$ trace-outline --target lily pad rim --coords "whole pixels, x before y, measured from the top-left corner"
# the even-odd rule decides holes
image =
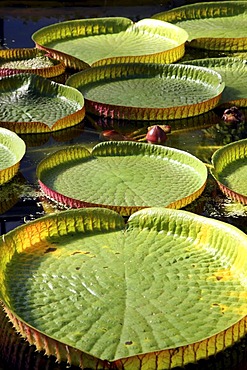
[[[8,49],[4,49],[0,50],[0,63],[4,60],[6,60],[6,62],[11,61],[19,61],[32,59],[36,59],[36,57],[40,54],[45,57],[46,57],[54,63],[54,65],[46,67],[36,68],[36,70],[38,69],[49,68],[53,67],[55,65],[63,64],[60,60],[56,59],[48,54],[46,50],[35,48],[37,47],[29,47],[31,48],[23,47],[24,48],[18,47],[20,48]],[[0,69],[16,69],[18,68],[1,67],[1,63],[0,65]],[[14,55],[16,53],[20,53],[20,55]],[[12,51],[13,55],[9,55],[7,55],[11,53]],[[28,69],[32,69],[30,68],[25,68]]]
[[[184,10],[198,9],[202,10],[206,8],[214,8],[218,9],[223,5],[228,5],[232,7],[236,7],[236,5],[243,5],[246,11],[247,11],[247,5],[246,0],[236,0],[238,1],[226,0],[221,1],[217,0],[219,1],[208,1],[210,2],[205,1],[186,4],[179,6],[174,7],[174,8],[159,12],[152,15],[151,18],[158,19],[162,19],[158,17],[160,16],[172,13],[180,12],[180,11],[186,9]],[[211,19],[224,17],[218,15],[209,17],[199,18],[195,18],[195,16],[193,12],[189,12],[187,13],[185,18],[176,20],[171,24],[176,24],[182,21],[186,20],[191,21],[189,20],[200,19],[198,20],[205,19]],[[229,15],[225,15],[226,18]],[[205,36],[206,39],[209,36]],[[228,36],[227,39],[229,38]]]
[[[18,151],[20,150],[18,157],[16,159],[15,163],[14,163],[10,166],[3,168],[1,171],[7,170],[9,168],[21,161],[21,160],[24,156],[26,152],[26,144],[24,140],[16,133],[13,131],[3,127],[0,127],[0,143],[1,141],[1,137],[9,137],[14,141],[15,141],[18,146]],[[7,146],[6,144],[5,147]]]
[[[116,16],[100,17],[77,19],[68,20],[48,25],[41,28],[37,30],[33,33],[31,37],[34,42],[38,45],[45,49],[46,45],[39,44],[35,39],[37,35],[42,34],[43,31],[52,30],[55,28],[59,29],[63,27],[74,23],[81,24],[86,24],[102,22],[123,20],[123,22],[129,21],[128,27],[138,24],[142,24],[146,21],[149,21],[153,23],[156,23],[164,28],[165,26],[169,29],[173,29],[175,31],[180,32],[183,37],[183,41],[174,47],[176,47],[186,42],[188,38],[188,32],[182,28],[175,25],[169,22],[159,20],[151,17],[149,18],[143,18],[135,22],[128,17]],[[102,34],[104,35],[109,33],[96,33],[89,36],[97,36]],[[72,38],[77,38],[83,36],[73,36],[72,34]],[[124,30],[119,30],[121,31],[110,33],[113,34],[118,33]],[[84,35],[84,37],[88,37],[88,35]],[[57,50],[52,48],[51,48],[51,50]],[[68,35],[65,37],[68,38]],[[150,53],[153,54],[155,53]]]
[[[243,139],[241,139],[234,142],[232,142],[223,146],[215,151],[212,156],[211,159],[212,166],[210,168],[210,172],[213,177],[217,183],[222,192],[227,196],[235,201],[236,201],[243,204],[243,205],[247,205],[247,194],[242,194],[237,191],[231,186],[227,185],[222,181],[219,178],[220,171],[217,171],[216,166],[218,158],[219,160],[222,156],[222,152],[223,153],[228,150],[226,149],[237,147],[243,144],[246,149],[246,156],[244,157],[247,161],[247,138]],[[236,160],[238,159],[236,158],[232,161],[227,163],[227,164],[232,163]]]
[[[242,65],[247,68],[247,59],[243,59],[236,56],[228,56],[224,57],[210,57],[194,59],[185,61],[181,61],[180,64],[186,64],[200,67],[205,68],[209,68],[210,70],[210,67],[202,65],[204,61],[207,66],[209,62],[215,62],[215,65],[218,66],[217,62],[219,62],[221,61],[226,63],[222,63],[222,67],[225,64],[227,67],[227,63],[232,63],[232,64],[235,63]],[[231,64],[230,65],[230,69],[231,68]]]
[[[214,170],[215,166],[215,161],[216,161],[218,157],[220,157],[222,152],[223,152],[229,148],[236,147],[234,146],[238,147],[238,146],[243,144],[244,146],[246,143],[246,149],[247,147],[247,138],[245,138],[226,144],[219,148],[213,153],[211,157],[212,167]],[[247,154],[246,157],[247,159]]]

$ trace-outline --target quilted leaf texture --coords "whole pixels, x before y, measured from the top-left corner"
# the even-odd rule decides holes
[[[232,344],[246,333],[246,292],[247,238],[245,234],[232,226],[184,211],[160,208],[152,208],[139,211],[132,215],[126,225],[120,215],[108,209],[85,208],[76,210],[70,210],[47,216],[20,227],[4,236],[0,246],[1,267],[0,276],[1,298],[14,325],[25,337],[39,349],[45,349],[47,353],[56,355],[59,360],[66,360],[83,368],[112,369],[168,369],[209,356]]]

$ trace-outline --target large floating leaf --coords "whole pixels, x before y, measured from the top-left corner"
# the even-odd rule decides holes
[[[86,148],[79,146],[61,150],[49,156],[38,165],[37,174],[41,187],[46,194],[59,202],[72,207],[82,207],[86,205],[104,206],[118,211],[124,215],[128,215],[141,208],[153,206],[160,206],[176,208],[180,208],[191,202],[200,195],[205,186],[207,175],[207,170],[204,164],[195,157],[186,152],[167,147],[151,145],[144,143],[120,142],[104,142],[96,145],[90,153]]]
[[[125,63],[121,64],[95,67],[76,73],[67,80],[66,84],[76,88],[84,95],[86,110],[97,115],[112,118],[134,120],[158,120],[184,118],[201,114],[208,111],[216,106],[219,100],[224,87],[221,75],[213,70],[201,67],[177,64],[164,64],[134,63],[132,64]]]
[[[235,105],[245,107],[247,106],[247,61],[236,58],[204,58],[206,59],[201,59],[183,62],[186,64],[201,66],[211,68],[222,75],[222,77],[225,83],[225,88],[223,92],[220,100],[218,105]]]
[[[18,170],[20,165],[20,162],[24,155],[26,150],[26,146],[24,141],[17,135],[13,132],[7,129],[0,127],[0,185],[4,184],[14,177]]]
[[[123,62],[146,62],[171,63],[179,59],[184,55],[185,49],[185,43],[188,37],[187,32],[180,28],[169,23],[151,19],[144,19],[136,23],[127,18],[119,17],[109,17],[105,18],[80,19],[62,22],[45,27],[35,32],[32,37],[37,47],[43,48],[60,59],[68,66],[77,69],[84,69],[90,65],[98,65]]]
[[[205,2],[182,6],[168,11],[155,14],[152,18],[169,22],[182,28],[188,32],[189,38],[189,45],[193,47],[214,50],[219,50],[240,51],[247,50],[247,37],[246,33],[247,13],[247,1],[219,1],[217,2]]]
[[[67,360],[72,364],[91,369],[160,370],[169,369],[213,355],[231,345],[246,334],[247,254],[247,236],[233,226],[184,211],[155,208],[143,210],[131,216],[126,226],[120,215],[107,209],[87,208],[60,212],[26,224],[5,235],[0,242],[0,294],[8,314],[17,330],[40,350],[45,350],[48,355],[54,354],[58,360]]]
[[[239,202],[247,205],[247,139],[243,139],[226,145],[219,149],[213,154],[212,159],[213,168],[211,170],[212,175],[213,175],[218,183],[221,190],[228,196]]]
[[[77,90],[68,86],[63,85],[34,74],[23,73],[5,77],[0,80],[0,126],[9,128],[19,133],[24,133],[47,132],[54,131],[73,126],[81,121],[85,115],[84,99],[81,93]]]
[[[64,64],[57,60],[50,58],[45,51],[40,50],[36,48],[18,48],[16,49],[4,49],[0,50],[0,77],[12,75],[18,73],[32,73],[40,75],[44,77],[49,78],[57,76],[65,72],[65,68]]]

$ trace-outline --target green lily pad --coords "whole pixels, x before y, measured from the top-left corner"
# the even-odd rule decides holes
[[[215,1],[213,2],[205,2],[187,5],[153,15],[152,18],[169,22],[186,30],[189,36],[188,39],[189,45],[193,47],[212,50],[245,51],[247,50],[246,24],[247,20],[247,1]]]
[[[60,75],[65,72],[65,66],[59,61],[49,57],[45,51],[40,50],[36,48],[18,48],[16,49],[4,49],[0,50],[0,77],[4,77],[18,73],[32,73],[40,75],[44,77],[49,78],[54,77]]]
[[[207,177],[207,168],[200,160],[186,152],[166,147],[126,141],[110,141],[97,144],[90,153],[85,147],[78,146],[58,151],[45,158],[37,167],[37,174],[40,185],[46,195],[67,206],[74,207],[82,207],[86,205],[95,206],[102,206],[113,209],[124,215],[128,215],[139,209],[154,206],[160,206],[176,208],[180,208],[191,202],[201,194],[205,186]]]
[[[247,139],[243,139],[226,145],[219,149],[215,151],[212,157],[212,163],[213,167],[211,170],[211,172],[218,184],[223,193],[236,201],[241,203],[247,205]]]
[[[140,211],[132,215],[126,224],[120,215],[108,209],[86,208],[66,211],[43,217],[15,229],[4,236],[0,242],[0,296],[6,310],[15,327],[29,342],[49,354],[82,368],[99,369],[169,369],[213,355],[236,342],[246,334],[246,308],[247,236],[238,229],[228,224],[184,211],[161,208],[152,208]]]
[[[26,147],[25,143],[18,135],[11,131],[7,129],[0,127],[0,185],[4,184],[10,180],[15,176],[18,171],[20,164],[20,162],[24,155],[26,151]]]
[[[200,59],[188,61],[182,63],[193,65],[201,66],[212,69],[217,72],[220,73],[225,83],[225,87],[220,100],[218,104],[223,106],[230,105],[236,105],[240,107],[247,107],[247,83],[246,85],[247,77],[247,61],[236,58],[232,58],[210,58]]]
[[[220,74],[210,69],[193,66],[177,64],[162,64],[136,63],[130,64],[124,63],[122,64],[94,67],[77,73],[68,78],[66,84],[78,89],[83,95],[85,99],[85,107],[88,112],[101,116],[119,119],[136,120],[159,120],[184,118],[201,114],[212,109],[217,105],[224,87],[224,83]]]
[[[85,115],[84,99],[81,93],[77,90],[71,87],[62,85],[38,75],[26,73],[22,73],[2,78],[0,81],[0,126],[8,128],[18,133],[29,133],[50,132],[73,126],[81,121]]]
[[[123,62],[146,62],[171,63],[179,59],[184,55],[185,49],[185,43],[188,37],[187,32],[180,28],[169,23],[151,19],[143,19],[136,23],[127,18],[121,17],[109,17],[103,18],[80,19],[62,22],[42,28],[31,36],[37,47],[45,49],[63,61],[68,67],[83,70],[91,65],[98,65]]]

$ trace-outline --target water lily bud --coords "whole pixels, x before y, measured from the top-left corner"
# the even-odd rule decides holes
[[[232,107],[227,109],[223,112],[222,120],[223,119],[226,124],[232,124],[239,123],[244,121],[244,116],[242,112],[235,106]]]
[[[171,126],[169,125],[161,125],[163,126],[159,126],[162,128],[165,133],[171,133]]]
[[[126,137],[120,133],[114,130],[105,130],[101,132],[100,137],[101,140],[105,141],[109,140],[114,141],[119,141],[126,140]]]
[[[146,137],[147,142],[154,144],[158,144],[163,143],[167,140],[167,136],[165,132],[160,126],[156,125],[154,126],[153,126],[149,129],[147,134]]]

